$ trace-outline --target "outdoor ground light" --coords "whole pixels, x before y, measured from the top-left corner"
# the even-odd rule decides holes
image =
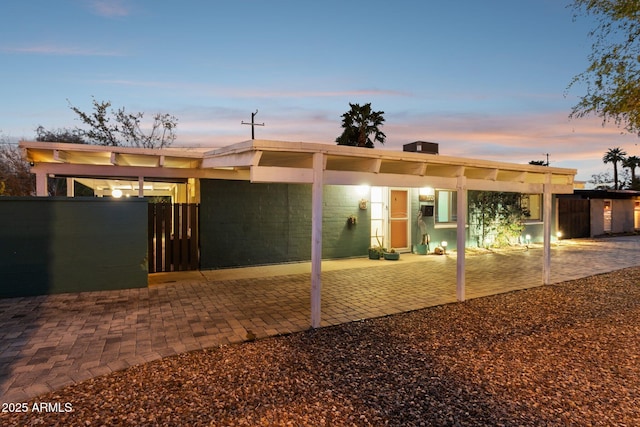
[[[446,254],[446,251],[448,243],[447,241],[443,241],[442,240],[441,245],[444,251],[444,254]]]

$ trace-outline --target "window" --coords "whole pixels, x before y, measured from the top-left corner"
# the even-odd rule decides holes
[[[371,187],[371,200],[370,204],[371,212],[371,233],[370,242],[371,246],[378,246],[378,239],[383,240],[384,236],[384,208],[383,187]]]
[[[611,232],[612,230],[612,201],[610,200],[604,200],[604,232]]]
[[[435,219],[436,223],[449,223],[457,221],[457,192],[448,190],[436,190],[436,217]]]
[[[542,199],[541,194],[524,194],[521,198],[521,208],[529,214],[526,216],[525,220],[530,221],[542,221]]]

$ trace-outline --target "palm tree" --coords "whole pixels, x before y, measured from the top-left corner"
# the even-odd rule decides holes
[[[618,162],[623,162],[627,153],[620,147],[610,148],[605,154],[602,159],[605,164],[609,163],[613,163],[614,177],[614,189],[617,190],[619,189],[618,180],[618,170],[617,168]]]
[[[630,188],[635,190],[638,185],[636,174],[636,169],[640,164],[640,157],[634,156],[628,156],[622,163],[623,167],[629,168],[631,173],[631,181]]]
[[[344,130],[341,136],[335,139],[338,145],[343,145],[374,148],[374,141],[384,144],[386,136],[380,129],[384,122],[383,111],[372,111],[371,102],[363,105],[349,103],[350,110],[342,115],[342,126]],[[373,134],[373,140],[369,137]]]

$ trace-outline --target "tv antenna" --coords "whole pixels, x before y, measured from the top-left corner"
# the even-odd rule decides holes
[[[251,125],[251,140],[255,139],[255,135],[254,128],[256,126],[265,126],[265,124],[263,123],[255,123],[254,120],[255,116],[258,114],[258,110],[256,109],[255,113],[251,113],[251,121],[250,123],[243,121],[242,120],[241,124],[246,125]]]

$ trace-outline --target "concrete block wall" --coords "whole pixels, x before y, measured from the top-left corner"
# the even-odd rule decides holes
[[[201,219],[200,223],[201,269],[212,269],[238,266],[257,265],[311,260],[311,186],[300,184],[265,184],[242,181],[201,180]],[[323,258],[334,258],[365,255],[368,247],[369,231],[368,211],[359,211],[354,189],[350,187],[334,186],[325,186],[323,197],[324,220],[323,225]],[[351,229],[347,228],[347,217],[352,214],[358,217],[360,223]]]
[[[91,198],[15,198],[1,197],[0,202],[0,269],[2,276],[0,283],[0,297],[12,297],[60,293],[147,287],[147,201],[135,199],[120,200]]]

